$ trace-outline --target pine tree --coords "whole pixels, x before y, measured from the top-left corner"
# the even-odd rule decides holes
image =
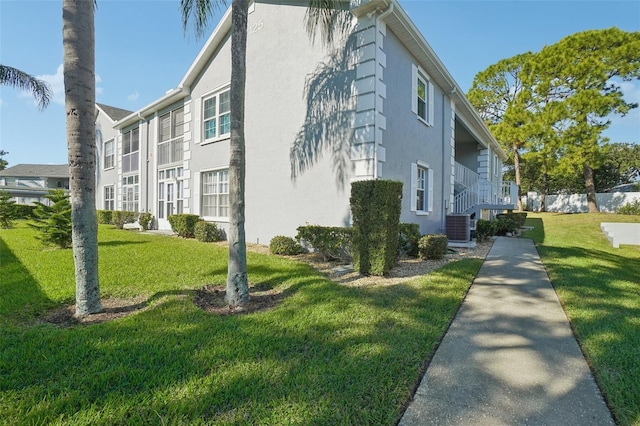
[[[13,227],[13,220],[15,217],[15,200],[11,200],[10,194],[6,191],[0,191],[0,228],[8,229]]]
[[[38,230],[40,234],[37,238],[42,241],[44,245],[54,245],[63,248],[70,248],[72,240],[71,213],[71,206],[68,195],[63,190],[50,190],[45,198],[49,200],[49,205],[40,202],[36,202],[37,207],[34,210],[34,222],[29,225]]]

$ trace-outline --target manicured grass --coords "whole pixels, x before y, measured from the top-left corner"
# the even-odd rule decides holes
[[[199,310],[193,303],[193,290],[207,284],[223,284],[226,271],[226,250],[214,245],[188,240],[100,228],[100,273],[103,296],[149,296],[151,308],[114,321],[94,325],[59,328],[33,321],[50,307],[73,301],[74,292],[71,251],[42,250],[29,229],[0,230],[0,381],[0,424],[89,424],[93,425],[140,424],[395,424],[408,401],[424,367],[482,263],[478,260],[463,260],[406,283],[386,287],[350,288],[328,281],[306,265],[284,258],[250,254],[248,275],[252,283],[286,290],[288,295],[280,305],[268,311],[236,316],[215,316]]]
[[[622,425],[640,425],[640,246],[622,245],[620,249],[615,249],[600,230],[600,222],[640,222],[640,217],[606,214],[530,214],[527,222],[536,228],[525,235],[535,240],[544,265],[569,318],[577,338],[592,368],[618,423]]]

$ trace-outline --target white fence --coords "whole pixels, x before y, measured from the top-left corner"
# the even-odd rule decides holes
[[[586,194],[570,194],[566,195],[546,195],[546,211],[551,212],[573,213],[588,212],[588,208]],[[596,193],[596,201],[601,212],[614,213],[621,207],[638,200],[640,202],[640,192],[628,192],[626,193],[617,192],[613,193]],[[530,191],[527,195],[522,197],[522,203],[529,211],[540,211],[540,194]]]

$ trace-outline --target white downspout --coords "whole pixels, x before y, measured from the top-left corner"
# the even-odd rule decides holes
[[[378,180],[377,169],[378,157],[377,153],[378,145],[376,138],[378,127],[377,128],[378,116],[378,91],[377,91],[379,75],[378,71],[379,61],[379,47],[377,42],[379,30],[379,23],[394,11],[394,4],[391,2],[386,10],[376,17],[375,21],[375,60],[374,83],[374,92],[375,96],[374,111],[374,156],[373,179]],[[375,10],[377,11],[370,12],[367,16],[370,18],[380,10]]]

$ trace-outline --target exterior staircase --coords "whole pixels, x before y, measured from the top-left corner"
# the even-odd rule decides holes
[[[456,162],[455,165],[455,182],[454,189],[453,214],[469,214],[476,213],[477,217],[481,217],[481,210],[499,211],[515,209],[517,204],[517,187],[514,182],[508,181],[492,182],[482,178],[476,173],[470,169]]]

